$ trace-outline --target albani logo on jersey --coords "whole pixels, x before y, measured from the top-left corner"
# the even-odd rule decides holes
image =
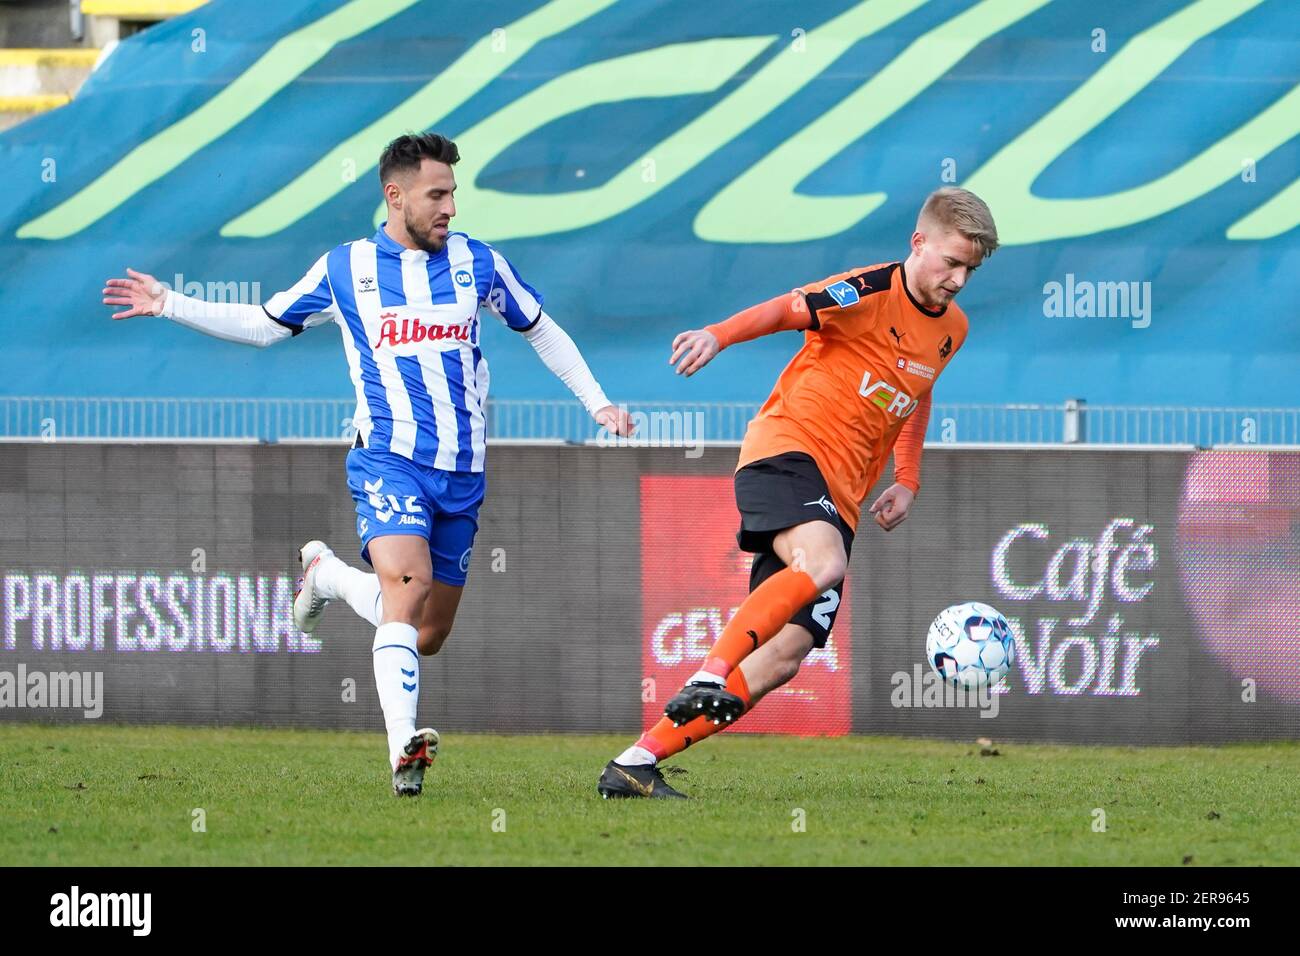
[[[870,370],[864,372],[859,394],[887,412],[901,418],[907,418],[918,407],[919,401],[897,388],[881,380],[872,381]]]
[[[385,345],[392,346],[421,342],[427,340],[453,339],[464,342],[471,342],[469,324],[447,325],[425,325],[417,318],[402,318],[399,325],[397,313],[387,312],[380,315],[382,321],[378,341],[371,346],[376,349]]]

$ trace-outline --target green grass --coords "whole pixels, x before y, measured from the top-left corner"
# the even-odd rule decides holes
[[[1300,743],[1157,749],[999,745],[1000,756],[984,756],[971,744],[863,737],[829,740],[737,736],[712,740],[673,761],[690,772],[668,780],[697,799],[689,801],[601,801],[593,786],[604,761],[628,743],[624,737],[447,735],[422,799],[399,801],[390,794],[380,734],[96,726],[0,725],[0,864],[146,865],[345,864],[612,864],[1066,864],[1235,865],[1300,863]],[[206,813],[206,833],[191,829],[195,807]],[[1095,808],[1105,810],[1106,832],[1093,832]],[[793,832],[796,807],[806,812],[806,832]]]

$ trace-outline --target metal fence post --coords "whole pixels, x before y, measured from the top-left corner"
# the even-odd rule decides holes
[[[1083,443],[1086,441],[1084,413],[1085,399],[1071,399],[1064,401],[1064,417],[1062,433],[1062,442],[1069,444]]]

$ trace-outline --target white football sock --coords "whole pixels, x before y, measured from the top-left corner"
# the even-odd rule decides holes
[[[657,763],[657,758],[649,751],[637,745],[632,745],[615,759],[614,763],[624,766],[653,765]]]
[[[406,743],[414,736],[416,729],[416,715],[419,691],[419,661],[417,647],[417,628],[405,623],[391,622],[377,627],[373,648],[373,663],[376,685],[386,725],[391,766],[395,769],[398,757]]]
[[[708,683],[725,688],[726,684],[726,680],[718,675],[705,670],[700,670],[690,677],[686,683],[688,685],[692,683]]]
[[[382,620],[382,597],[378,576],[350,566],[335,556],[323,558],[317,568],[314,583],[321,596],[331,600],[344,599],[357,614],[377,628]]]

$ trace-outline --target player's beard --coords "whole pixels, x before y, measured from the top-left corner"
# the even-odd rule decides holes
[[[951,292],[945,288],[942,282],[938,282],[929,287],[927,307],[933,309],[943,308],[955,298],[956,293]]]
[[[407,234],[415,244],[428,253],[434,255],[441,253],[445,246],[446,240],[422,233],[411,219],[408,212],[403,212],[404,224]]]

